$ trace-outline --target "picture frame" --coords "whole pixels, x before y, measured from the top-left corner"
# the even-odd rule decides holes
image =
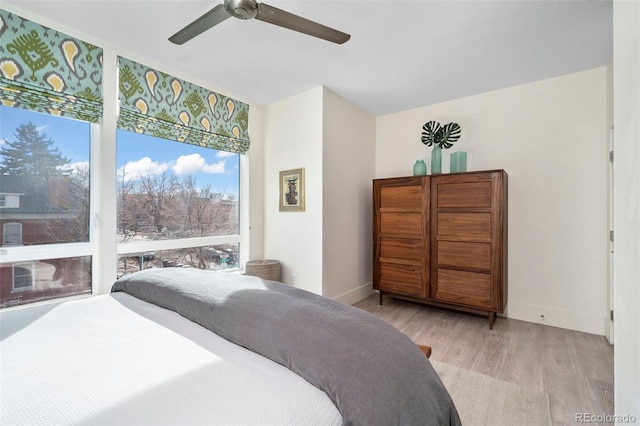
[[[300,212],[305,211],[305,183],[304,168],[299,168],[290,170],[280,171],[279,176],[279,211],[284,212]]]

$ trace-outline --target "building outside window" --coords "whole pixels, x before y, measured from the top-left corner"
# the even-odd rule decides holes
[[[12,287],[13,291],[22,291],[31,290],[33,287],[33,271],[34,267],[33,263],[19,263],[13,265],[13,272]]]
[[[90,206],[90,146],[92,127],[91,123],[17,108],[0,107],[1,120],[0,127],[0,191],[5,194],[5,204],[0,213],[3,248],[21,248],[15,262],[6,262],[0,257],[0,308],[80,294],[90,294],[92,289],[91,272],[91,248],[89,230]],[[43,259],[43,247],[47,247],[46,252],[47,259]],[[72,258],[69,243],[74,245]]]

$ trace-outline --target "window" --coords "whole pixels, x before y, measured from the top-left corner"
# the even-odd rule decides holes
[[[238,258],[239,248],[239,244],[223,244],[213,246],[187,247],[179,249],[145,252],[141,254],[119,256],[118,263],[118,277],[144,269],[155,268],[183,267],[216,270],[220,270],[233,269],[239,267]]]
[[[13,265],[13,278],[12,283],[13,291],[22,291],[31,289],[33,286],[33,263],[22,263]]]
[[[22,223],[3,223],[3,245],[22,245]]]
[[[117,120],[117,135],[118,235],[117,253],[123,261],[119,275],[128,271],[127,257],[140,258],[139,268],[143,268],[145,254],[163,252],[162,261],[148,263],[153,267],[170,264],[195,266],[205,269],[228,267],[228,258],[237,259],[240,240],[239,219],[240,153],[246,153],[250,144],[248,132],[249,105],[123,57],[118,57],[119,114]],[[234,252],[232,256],[207,256],[210,250]]]
[[[248,122],[249,105],[124,58],[118,57],[118,88],[102,82],[103,49],[0,9],[0,17],[5,27],[3,42],[8,46],[2,59],[10,73],[0,73],[0,200],[3,250],[0,259],[0,308],[77,294],[90,293],[102,285],[105,292],[110,283],[92,283],[92,271],[101,271],[107,281],[129,270],[133,259],[137,259],[138,268],[187,266],[214,269],[232,268],[239,264],[239,199],[240,155],[249,149]],[[101,118],[117,109],[117,124]],[[26,36],[32,41],[28,56],[21,47]],[[33,55],[51,59],[33,66]],[[100,135],[113,135],[117,130],[117,147],[110,136],[100,140]],[[114,169],[111,156],[117,149],[118,163]],[[115,269],[116,260],[123,264],[121,273]],[[101,247],[111,247],[115,241],[116,253]],[[92,188],[110,188],[99,194]],[[116,199],[111,191],[118,184]],[[97,158],[106,155],[104,163]]]
[[[118,275],[150,267],[185,266],[207,269],[220,269],[238,267],[239,227],[239,182],[240,178],[239,155],[122,130],[118,130],[117,135],[117,220],[118,252],[120,256]]]
[[[0,209],[15,209],[20,207],[20,198],[22,194],[2,194],[0,197]],[[10,214],[6,210],[3,214]],[[0,186],[5,186],[1,182]]]
[[[1,225],[7,224],[11,243],[17,242],[17,224],[21,225],[21,246],[3,248],[0,260],[0,307],[10,306],[85,292],[91,288],[91,257],[93,248],[90,239],[89,217],[93,206],[90,200],[90,145],[97,147],[99,124],[103,115],[102,73],[103,49],[0,8],[3,71],[0,76],[0,194],[8,194],[0,219]],[[15,283],[20,290],[17,298],[12,290]],[[28,263],[34,264],[30,270],[21,266]]]
[[[0,291],[0,308],[6,308],[31,303],[84,294],[91,294],[92,290],[91,282],[91,255],[81,257],[68,257],[49,259],[42,259],[26,262],[17,262],[10,264],[0,264],[0,280],[1,284]]]
[[[17,108],[1,106],[0,138],[3,142],[0,146],[0,192],[15,195],[21,202],[14,202],[6,195],[5,202],[13,207],[3,209],[0,218],[3,246],[7,252],[0,259],[0,308],[72,295],[90,293],[92,288],[91,270],[90,217],[90,148],[92,131],[98,128],[86,122]]]
[[[2,177],[2,192],[20,193],[23,201],[18,207],[2,213],[2,221],[19,222],[23,224],[23,244],[56,244],[66,242],[89,242],[89,192],[90,124],[86,122],[2,106],[0,110],[2,121],[0,125],[0,137],[5,141],[0,147],[0,173]]]

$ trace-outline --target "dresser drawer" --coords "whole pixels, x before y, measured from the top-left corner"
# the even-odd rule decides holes
[[[418,238],[422,237],[423,232],[422,217],[422,213],[417,212],[415,213],[380,213],[380,230],[381,236],[389,235],[390,236],[412,236]]]
[[[491,228],[492,213],[458,213],[442,212],[437,214],[437,238],[457,238],[465,240],[478,239],[491,240]]]
[[[386,290],[418,296],[423,296],[422,265],[407,265],[388,263],[381,263],[380,272],[380,290]]]
[[[491,208],[491,181],[483,181],[485,182],[461,183],[445,183],[437,185],[437,204],[438,208]]]
[[[405,209],[418,210],[422,209],[422,185],[412,185],[410,186],[394,186],[381,188],[380,197],[380,209]]]
[[[412,238],[414,239],[404,238],[382,237],[380,240],[380,258],[386,261],[393,259],[421,262],[423,258],[422,250],[423,250],[423,238]]]
[[[437,266],[445,266],[457,269],[469,269],[489,272],[491,267],[491,243],[446,241],[437,241]]]
[[[457,303],[472,306],[479,308],[492,309],[491,292],[491,275],[489,274],[445,269],[439,268],[437,271],[437,285],[435,297],[439,300]]]

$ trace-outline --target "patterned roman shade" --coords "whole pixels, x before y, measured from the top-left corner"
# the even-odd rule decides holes
[[[248,120],[249,106],[246,104],[124,58],[119,57],[119,90],[120,112],[118,119],[118,127],[122,129],[223,151],[244,154],[249,149]]]
[[[92,122],[99,122],[102,117],[102,49],[95,46],[0,9],[0,101],[4,106],[18,107],[61,116],[66,116]]]

